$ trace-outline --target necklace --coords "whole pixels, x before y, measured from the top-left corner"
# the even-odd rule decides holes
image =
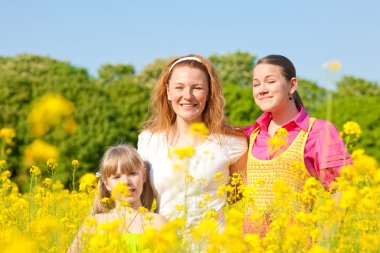
[[[123,225],[122,225],[121,229],[122,231],[126,231],[128,233],[132,233],[129,230],[131,226],[135,220],[139,212],[134,210],[135,209],[129,208],[125,208],[127,209],[121,210],[120,214],[115,208],[115,211],[117,215],[120,219],[121,220]],[[130,216],[126,214],[131,211],[132,211],[130,214],[132,214],[133,211],[135,211],[135,213],[133,217],[128,224],[128,225],[125,226],[125,222],[127,221],[127,217]]]

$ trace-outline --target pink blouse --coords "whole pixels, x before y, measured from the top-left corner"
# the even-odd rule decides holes
[[[346,165],[352,164],[352,160],[348,151],[336,128],[331,122],[319,119],[316,119],[309,133],[304,152],[304,161],[307,169],[311,175],[317,178],[321,178],[324,185],[328,189],[330,184],[339,174],[340,169]],[[271,137],[268,132],[268,127],[272,117],[271,113],[265,112],[257,119],[255,124],[244,128],[244,132],[248,136],[259,126],[261,129],[256,138],[252,151],[252,156],[261,160],[270,160],[271,157],[268,151],[268,142]],[[300,107],[300,111],[296,117],[288,123],[282,127],[288,131],[288,140],[287,147],[289,147],[301,130],[307,131],[310,117],[304,108]]]

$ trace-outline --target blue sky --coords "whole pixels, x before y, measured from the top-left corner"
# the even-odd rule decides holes
[[[241,50],[259,57],[274,53],[284,55],[291,59],[297,68],[298,76],[316,82],[321,86],[326,86],[327,77],[322,68],[323,63],[330,60],[340,60],[343,66],[340,75],[351,75],[380,83],[380,0],[337,0],[243,1],[211,1],[203,0],[181,1],[127,1],[104,0],[26,1],[14,0],[10,1],[0,0],[0,56],[13,56],[23,53],[32,53],[67,61],[74,65],[88,69],[91,75],[96,75],[99,66],[107,63],[116,64],[133,64],[138,72],[146,65],[158,58],[196,53],[206,56],[213,54],[224,54]]]

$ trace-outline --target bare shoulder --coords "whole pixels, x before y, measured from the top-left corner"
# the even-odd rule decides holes
[[[153,219],[152,227],[158,229],[160,228],[168,222],[168,220],[162,215],[155,213],[149,213],[151,214],[153,218],[152,221]]]
[[[95,214],[94,217],[97,222],[97,223],[101,223],[113,221],[112,220],[115,218],[111,215],[113,214],[107,213],[97,213],[99,214]]]

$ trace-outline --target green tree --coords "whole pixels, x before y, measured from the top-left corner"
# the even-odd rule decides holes
[[[229,83],[236,84],[242,86],[251,86],[252,82],[252,72],[254,64],[256,57],[246,52],[237,51],[237,52],[227,54],[223,55],[212,55],[208,58],[215,66],[217,70],[219,76],[223,83]]]
[[[335,96],[332,101],[332,121],[338,129],[343,130],[343,124],[348,121],[356,121],[361,127],[362,131],[362,135],[358,142],[357,147],[365,149],[367,153],[373,156],[378,160],[380,159],[380,142],[378,141],[380,138],[380,128],[378,127],[380,124],[380,113],[374,113],[380,111],[380,96],[339,97]],[[314,114],[313,116],[320,118],[325,119],[327,107],[326,103],[323,103]]]
[[[126,79],[121,78],[109,84],[106,88],[106,90],[112,105],[116,110],[117,125],[119,126],[119,131],[120,141],[129,143],[131,145],[136,146],[137,138],[142,122],[148,118],[148,111],[151,88],[133,83],[129,79],[125,78]]]
[[[318,86],[315,82],[313,82],[303,79],[299,79],[298,87],[297,90],[300,96],[305,107],[309,113],[312,113],[317,110],[320,104],[324,102],[327,97],[327,90]]]
[[[150,87],[155,87],[157,81],[165,67],[176,57],[170,57],[168,58],[160,58],[156,59],[153,63],[147,65],[137,76],[137,78],[136,83],[143,86]]]
[[[134,66],[130,65],[117,64],[117,65],[106,64],[101,66],[101,67],[98,71],[99,78],[102,83],[106,85],[112,81],[128,76],[133,77],[135,73],[135,69]]]
[[[254,123],[257,118],[259,117],[262,112],[256,105],[253,99],[251,86],[246,87],[242,87],[235,84],[227,83],[223,87],[223,91],[226,103],[226,107],[225,108],[227,120],[232,124],[239,126],[246,126]]]
[[[352,76],[345,76],[340,80],[338,81],[337,86],[337,94],[344,97],[351,96],[379,96],[380,94],[380,87],[376,82],[372,82],[365,80],[361,78],[357,78]]]
[[[70,163],[72,159],[78,159],[81,164],[82,173],[89,170],[95,171],[98,161],[107,146],[117,139],[120,133],[119,126],[115,125],[117,115],[117,111],[111,104],[108,96],[103,87],[90,78],[86,70],[72,66],[69,63],[34,55],[20,55],[13,58],[0,58],[0,110],[5,113],[0,114],[0,125],[14,128],[16,132],[16,143],[10,164],[20,178],[26,173],[26,169],[22,162],[23,153],[25,149],[33,140],[27,120],[32,104],[44,95],[51,93],[60,94],[74,104],[75,110],[74,117],[78,125],[76,133],[70,134],[65,133],[62,127],[53,128],[41,138],[45,141],[59,148],[60,152],[60,159],[57,173],[62,181],[68,182],[70,173]],[[37,165],[42,168],[46,167],[46,160]]]

